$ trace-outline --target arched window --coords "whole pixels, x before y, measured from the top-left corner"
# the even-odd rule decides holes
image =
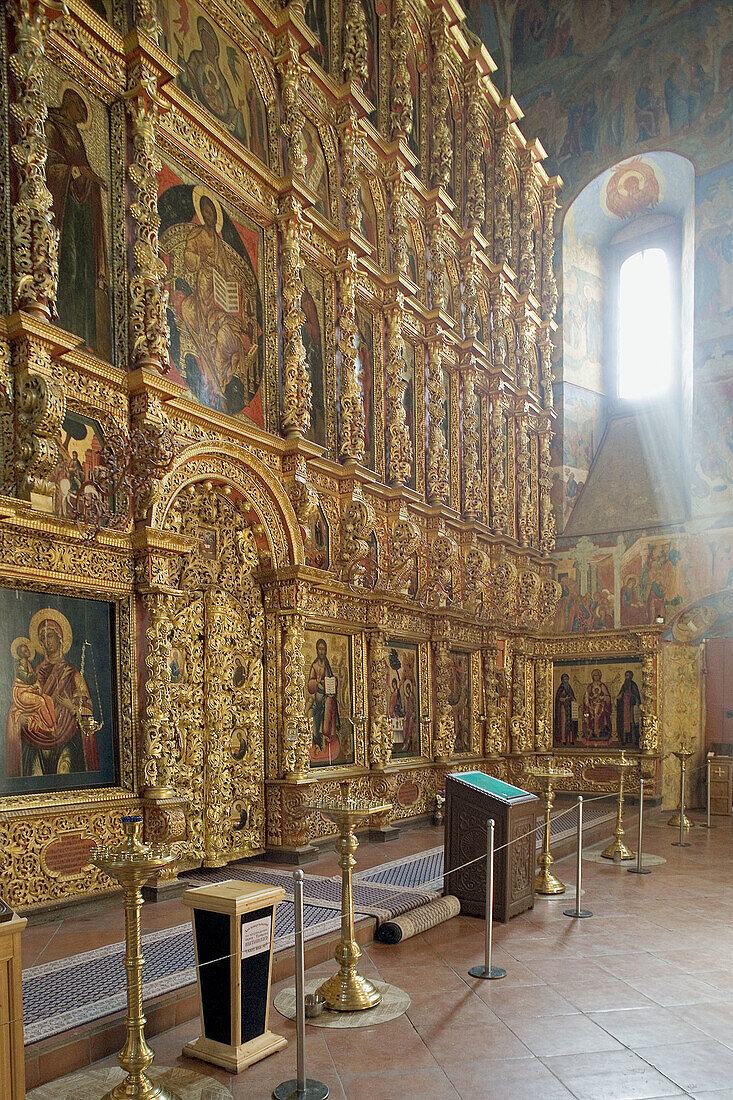
[[[672,272],[667,251],[661,247],[646,247],[633,252],[620,263],[618,289],[618,333],[617,396],[624,400],[649,399],[662,396],[669,391],[673,378],[674,330]]]

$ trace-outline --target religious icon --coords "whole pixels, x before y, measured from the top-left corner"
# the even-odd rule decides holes
[[[95,110],[79,89],[61,85],[59,105],[49,105],[46,126],[47,153],[46,180],[51,196],[55,224],[59,231],[59,274],[56,306],[60,324],[83,339],[85,347],[111,361],[110,266],[107,245],[105,198],[109,190],[106,165],[93,166],[84,134],[94,124],[102,126],[98,113],[105,110],[101,105]]]
[[[329,530],[329,526],[322,508],[318,505],[308,527],[303,527],[305,538],[306,563],[312,567],[324,570],[328,569],[330,565]]]
[[[617,731],[618,737],[622,744],[638,748],[640,736],[641,704],[641,697],[639,689],[634,679],[633,670],[626,670],[624,682],[617,696],[616,704],[617,714]]]
[[[172,685],[180,684],[183,678],[184,662],[181,650],[174,646],[170,651],[169,666],[170,681]]]
[[[356,313],[357,346],[360,368],[365,420],[365,463],[370,469],[374,469],[376,460],[375,453],[374,366],[373,316],[369,311],[357,306]]]
[[[451,669],[450,689],[448,699],[453,711],[455,736],[454,741],[454,752],[459,753],[470,752],[472,747],[471,742],[471,657],[469,653],[450,650]]]
[[[554,745],[571,745],[575,744],[578,729],[577,702],[568,673],[562,673],[560,685],[557,690],[555,697],[554,720]]]
[[[408,341],[404,341],[404,405],[411,445],[412,460],[410,475],[407,483],[411,488],[415,488],[416,478],[415,446],[416,436],[416,404],[415,400],[416,384],[415,347]]]
[[[317,42],[309,53],[321,66],[325,71],[329,72],[329,7],[328,0],[307,0],[305,8],[305,22],[317,37]]]
[[[51,475],[51,479],[56,486],[54,509],[56,514],[62,516],[74,516],[79,493],[99,492],[92,485],[94,473],[99,464],[104,446],[104,435],[98,422],[74,412],[65,415],[58,442],[58,462]]]
[[[316,126],[308,120],[304,120],[303,133],[306,157],[305,180],[307,185],[318,197],[315,207],[325,218],[329,217],[328,204],[328,171],[321,141]]]
[[[0,661],[5,670],[1,680],[6,703],[6,724],[4,750],[0,757],[0,793],[52,790],[113,783],[115,775],[112,730],[111,652],[111,605],[98,602],[58,597],[56,607],[47,607],[48,597],[33,593],[14,593],[4,588],[0,593],[2,624],[0,631]]]
[[[310,756],[312,766],[324,766],[353,762],[353,747],[351,701],[351,641],[349,636],[306,630],[306,651],[312,655],[306,685],[306,716],[310,722],[312,737]]]
[[[388,651],[385,663],[387,686],[388,707],[387,712],[392,733],[392,756],[420,755],[419,732],[420,701],[417,665],[418,647],[414,644],[397,641],[388,643]]]
[[[591,682],[586,688],[583,696],[582,707],[582,727],[583,735],[589,740],[611,740],[611,697],[608,687],[602,680],[602,671],[598,668],[593,668],[591,675]]]
[[[232,415],[243,412],[262,425],[260,385],[262,376],[262,310],[259,288],[252,261],[244,241],[252,241],[255,234],[237,226],[227,215],[220,200],[202,186],[174,185],[163,191],[158,201],[161,218],[160,248],[168,269],[171,357],[178,372],[201,403]]]
[[[323,338],[324,332],[324,289],[323,278],[309,267],[304,270],[304,283],[301,295],[301,307],[304,317],[301,333],[306,356],[306,361],[311,387],[311,407],[310,426],[306,437],[324,447],[327,442],[327,422],[325,390]]]
[[[196,3],[179,0],[175,6],[171,3],[162,7],[163,37],[168,51],[180,67],[179,84],[189,97],[205,108],[237,139],[265,163],[269,163],[266,108],[248,57],[207,17]]]

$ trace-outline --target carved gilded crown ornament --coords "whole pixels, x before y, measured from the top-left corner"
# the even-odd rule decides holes
[[[231,2],[224,21],[216,0],[153,3],[104,4],[108,19],[80,3],[13,0],[0,39],[9,102],[0,108],[6,151],[0,162],[0,191],[12,241],[0,244],[0,602],[13,633],[2,689],[13,762],[0,777],[1,893],[17,907],[43,905],[108,889],[89,857],[92,847],[114,845],[120,812],[143,812],[146,840],[171,846],[177,868],[220,865],[270,849],[294,855],[334,826],[304,806],[334,798],[345,776],[355,798],[386,806],[378,825],[431,812],[446,769],[481,767],[519,783],[533,754],[553,746],[555,662],[579,654],[626,657],[618,634],[564,640],[551,634],[560,587],[554,578],[550,443],[554,420],[550,358],[557,293],[552,277],[557,180],[547,178],[541,147],[521,133],[519,107],[496,92],[488,51],[467,38],[456,6],[433,0],[377,6],[348,0],[319,5]],[[662,743],[656,641],[639,632],[642,751],[650,769]],[[571,758],[572,784],[596,784],[601,750]]]

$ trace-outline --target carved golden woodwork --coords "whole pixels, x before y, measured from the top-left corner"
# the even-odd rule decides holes
[[[47,146],[45,132],[48,107],[44,85],[44,56],[46,39],[50,25],[66,11],[64,4],[42,0],[12,0],[7,6],[15,28],[16,51],[8,60],[16,85],[16,97],[10,108],[17,129],[16,140],[11,149],[13,160],[17,168],[18,189],[12,212],[13,306],[48,321],[54,315],[58,277],[58,232],[51,215],[52,196],[46,185]]]
[[[507,762],[511,644],[495,677],[478,658],[488,630],[525,640],[552,619],[558,591],[549,560],[554,534],[548,496],[553,317],[557,296],[552,266],[557,185],[543,173],[541,148],[520,134],[514,102],[499,101],[487,61],[448,4],[398,1],[376,13],[379,41],[371,51],[363,0],[330,6],[329,77],[322,76],[302,0],[271,16],[246,0],[228,6],[201,0],[204,11],[253,71],[252,98],[262,97],[261,145],[249,141],[190,97],[177,81],[178,58],[167,57],[155,3],[135,0],[130,19],[118,3],[109,24],[77,2],[66,15],[49,2],[14,0],[13,131],[13,282],[0,325],[0,423],[4,436],[0,514],[0,576],[6,585],[105,596],[119,601],[120,789],[91,797],[75,795],[0,799],[0,824],[15,827],[22,816],[29,853],[57,808],[111,840],[115,812],[144,802],[147,832],[173,844],[180,864],[216,864],[273,846],[292,848],[331,831],[327,822],[300,818],[301,792],[337,793],[337,776],[309,766],[310,727],[305,717],[304,634],[306,623],[326,624],[353,637],[354,795],[391,801],[395,820],[430,811],[441,777],[434,761],[465,767],[453,757],[450,645],[472,655],[471,766],[490,766],[508,777],[515,758]],[[261,332],[264,369],[261,422],[209,407],[170,373],[166,289],[176,290],[159,252],[161,153],[262,231]],[[57,238],[46,183],[44,57],[109,110],[113,168],[108,187],[114,367],[48,323],[55,292]],[[97,421],[106,440],[124,440],[130,476],[114,505],[122,517],[115,529],[53,516],[60,436],[65,411]],[[392,759],[382,648],[390,636],[420,644],[421,760]],[[314,272],[323,280],[321,351],[327,446],[309,442],[316,401],[304,339],[304,280]],[[547,701],[535,676],[541,655],[526,653],[511,712],[547,738]],[[104,889],[88,866],[68,880],[48,875],[35,855],[37,882],[18,904],[42,904]],[[646,744],[651,745],[657,681],[651,668],[645,678]],[[328,568],[312,567],[315,530],[328,545]],[[478,723],[481,697],[488,715],[482,746]],[[137,673],[146,688],[138,706]],[[11,195],[5,166],[1,193]],[[21,865],[14,847],[11,878]]]

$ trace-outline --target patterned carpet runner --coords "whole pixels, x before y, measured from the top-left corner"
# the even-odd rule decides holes
[[[29,968],[23,971],[23,992],[25,1043],[29,1044],[101,1018],[125,1008],[124,946],[122,942]],[[443,886],[443,846],[357,872],[353,884],[356,920],[374,916],[380,923],[410,911],[442,894]],[[144,995],[147,999],[191,985],[196,981],[194,951],[190,922],[143,936]],[[182,876],[191,887],[236,878],[284,887],[287,899],[277,906],[275,925],[275,952],[285,950],[294,944],[293,872],[287,870],[259,868],[246,861],[222,868],[193,870]],[[339,877],[304,875],[304,917],[306,941],[340,928],[341,883]],[[551,834],[555,843],[575,833],[575,811],[552,821]],[[587,826],[613,816],[607,807],[588,807],[583,815]],[[541,842],[541,826],[538,826],[538,848]]]

